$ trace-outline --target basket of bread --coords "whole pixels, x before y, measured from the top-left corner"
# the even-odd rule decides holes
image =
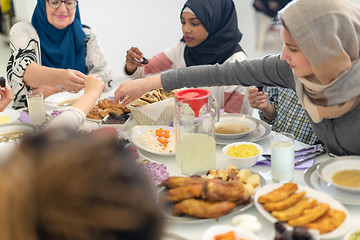
[[[176,90],[170,92],[166,92],[161,88],[146,93],[142,96],[129,104],[127,106],[131,111],[133,117],[138,125],[166,125],[170,124],[173,120],[175,115],[175,106],[174,97]]]

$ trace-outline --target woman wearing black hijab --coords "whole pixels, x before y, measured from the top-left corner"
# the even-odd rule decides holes
[[[199,65],[212,64],[221,64],[227,62],[241,61],[247,58],[239,43],[243,34],[239,31],[235,6],[232,0],[188,0],[184,5],[181,11],[180,17],[183,35],[182,39],[172,47],[148,60],[144,59],[144,55],[138,48],[134,47],[127,51],[126,62],[124,70],[125,74],[133,79],[142,78],[146,75],[158,73],[171,69],[176,69]],[[224,87],[207,87],[218,100],[220,107],[224,108],[226,112],[237,113],[252,114],[252,109],[249,104],[247,95],[248,93],[247,87],[237,86],[228,86]]]

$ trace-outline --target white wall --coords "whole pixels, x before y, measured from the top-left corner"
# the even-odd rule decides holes
[[[118,78],[122,76],[122,68],[125,61],[126,52],[130,47],[135,46],[139,48],[148,58],[162,51],[171,46],[182,37],[180,18],[180,11],[183,5],[187,1],[183,0],[131,0],[127,1],[123,0],[108,0],[104,1],[94,0],[80,0],[79,3],[81,14],[82,22],[96,29],[98,35],[98,39],[105,54],[109,61],[111,66],[114,71],[114,77]]]

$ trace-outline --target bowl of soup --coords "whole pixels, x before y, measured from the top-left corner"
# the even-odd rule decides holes
[[[6,124],[0,125],[0,143],[13,142],[19,141],[29,134],[35,133],[36,129],[35,125],[30,124],[20,123],[9,123],[11,124]]]
[[[324,181],[330,184],[343,191],[348,191],[356,193],[360,193],[360,156],[343,156],[341,157],[335,157],[323,162],[318,165],[316,170],[320,178]]]
[[[215,136],[220,138],[227,139],[233,139],[240,138],[258,129],[260,123],[258,120],[248,115],[240,114],[223,114],[222,116],[221,114],[219,121],[216,123],[215,128]]]

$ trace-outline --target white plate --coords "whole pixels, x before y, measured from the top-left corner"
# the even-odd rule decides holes
[[[258,128],[260,124],[258,119],[255,118],[248,115],[242,114],[222,114],[220,117],[219,121],[216,123],[215,128],[224,124],[241,124],[245,125],[249,127],[249,131],[243,133],[235,134],[224,134],[216,133],[215,131],[215,136],[219,138],[226,139],[235,139],[246,136],[247,135],[254,131]]]
[[[343,191],[328,183],[323,181],[319,176],[316,171],[318,164],[316,164],[304,171],[304,180],[307,186],[313,188],[317,190],[325,193],[329,195],[340,202],[344,204],[351,205],[360,205],[360,199],[358,195],[358,194],[346,191]]]
[[[10,108],[6,108],[3,112],[0,112],[0,116],[7,117],[11,118],[9,119],[11,120],[7,123],[3,123],[6,124],[11,123],[15,121],[19,118],[20,114],[20,112]]]
[[[215,218],[210,218],[202,219],[189,216],[185,215],[178,217],[180,216],[173,216],[172,213],[173,204],[167,204],[164,209],[164,213],[167,219],[168,220],[172,222],[179,223],[185,223],[190,224],[195,223],[199,223],[212,221],[216,222],[219,221]],[[248,209],[254,205],[254,198],[253,196],[248,204],[238,205],[227,214],[218,218],[220,219],[225,216],[234,215],[242,212]],[[261,174],[257,172],[251,171],[252,174],[258,174],[260,177],[260,185],[254,189],[256,189],[256,192],[261,187],[266,185],[266,181]],[[165,191],[167,190],[162,190]]]
[[[61,105],[66,102],[71,101],[71,102],[75,101],[81,97],[84,93],[84,90],[82,90],[77,93],[73,93],[65,92],[67,91],[57,93],[49,96],[50,97],[45,98],[45,103],[46,109],[51,109],[55,108],[62,107]]]
[[[318,203],[328,203],[331,208],[339,210],[344,211],[346,215],[346,218],[342,224],[336,229],[331,232],[320,235],[320,239],[327,239],[339,237],[345,234],[349,229],[351,225],[350,215],[345,207],[339,202],[326,194],[307,187],[298,186],[298,192],[302,191],[306,191],[306,197],[313,198],[317,199]],[[258,203],[259,196],[263,195],[269,192],[282,186],[284,184],[272,184],[263,187],[256,191],[254,198],[255,205],[260,214],[264,216],[267,220],[273,223],[279,221],[274,217],[267,211],[263,208],[263,204]]]
[[[332,179],[333,175],[340,171],[347,170],[360,170],[360,156],[344,156],[342,157],[338,157],[332,158],[326,161],[319,164],[317,168],[317,174],[318,172],[320,178],[326,182],[330,183],[341,190],[348,191],[356,193],[360,193],[360,188],[350,187],[344,186],[334,183]]]
[[[261,240],[261,238],[252,233],[251,232],[241,228],[228,225],[216,225],[209,228],[204,232],[202,236],[202,240],[214,240],[214,237],[217,235],[223,234],[232,231],[234,231],[236,238],[237,239],[256,240]]]
[[[172,127],[166,126],[162,126],[155,125],[151,126],[138,126],[133,128],[130,137],[131,142],[138,148],[142,150],[146,151],[150,153],[162,156],[175,156],[175,152],[168,153],[166,152],[157,152],[149,149],[142,145],[140,141],[139,142],[139,137],[146,131],[151,130],[155,130],[161,128],[167,130],[169,130],[173,135],[174,133],[174,131]]]
[[[271,128],[270,125],[265,122],[261,120],[258,120],[260,125],[258,127],[256,130],[242,137],[233,139],[225,139],[215,136],[215,140],[217,144],[224,145],[226,145],[235,142],[255,142],[263,139],[268,136],[271,132]]]

